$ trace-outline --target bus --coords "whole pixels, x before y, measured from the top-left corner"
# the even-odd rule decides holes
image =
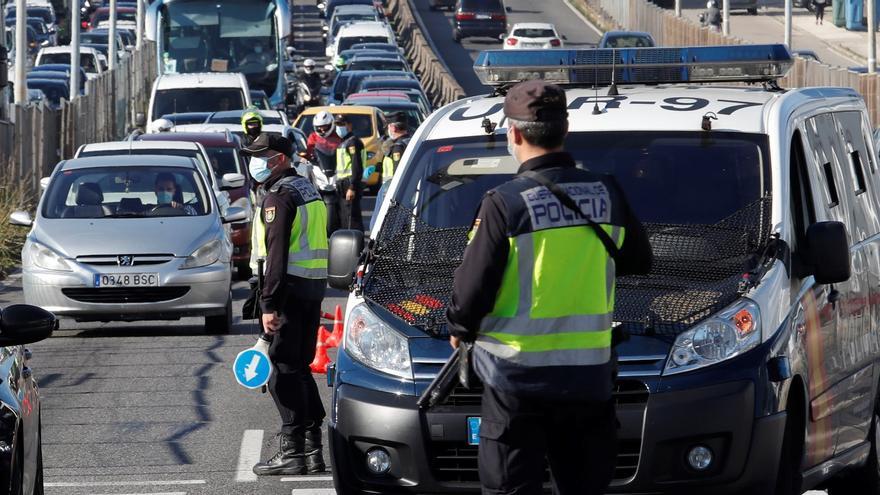
[[[286,87],[284,68],[286,41],[291,36],[291,15],[287,0],[156,0],[148,8],[146,19],[146,37],[156,43],[159,73],[237,72],[244,74],[251,89],[264,91],[270,98],[270,102],[275,108],[284,105]]]

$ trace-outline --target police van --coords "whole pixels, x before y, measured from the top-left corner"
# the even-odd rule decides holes
[[[613,393],[620,425],[616,472],[610,493],[795,494],[816,486],[828,487],[833,494],[878,493],[880,354],[880,178],[873,134],[863,98],[850,88],[781,89],[777,82],[791,66],[791,55],[783,45],[724,47],[482,52],[474,67],[483,82],[496,88],[493,95],[463,99],[438,110],[416,132],[379,211],[370,238],[349,230],[336,233],[330,241],[330,285],[350,290],[343,343],[332,379],[333,393],[329,431],[334,478],[338,493],[453,493],[478,491],[477,451],[479,442],[480,386],[457,387],[436,407],[420,408],[417,403],[451,353],[445,321],[454,268],[460,263],[475,212],[484,192],[512,178],[519,166],[506,152],[503,91],[519,80],[539,78],[566,86],[570,126],[566,147],[581,167],[615,176],[650,237],[655,263],[649,275],[618,278],[614,324],[627,338],[616,347],[620,365]],[[555,203],[547,215],[565,215],[565,209]]]

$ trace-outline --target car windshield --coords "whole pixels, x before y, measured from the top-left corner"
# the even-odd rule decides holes
[[[80,39],[81,43],[85,43],[102,44],[107,45],[109,38],[109,34],[103,34],[87,32],[88,33],[82,33]]]
[[[365,114],[346,114],[346,118],[353,123],[353,133],[360,138],[366,138],[371,137],[375,134],[371,115]],[[313,131],[312,123],[315,115],[303,115],[300,119],[297,126],[306,136],[310,135]]]
[[[650,38],[642,36],[613,36],[615,37],[610,37],[606,40],[606,44],[608,47],[617,48],[644,47],[653,47],[654,45]]]
[[[363,43],[387,43],[389,40],[387,36],[347,36],[340,39],[338,44],[337,51],[343,51],[351,48],[353,45]]]
[[[38,34],[47,34],[48,32],[44,21],[40,19],[35,19],[29,18],[27,21],[28,25],[34,29]]]
[[[37,7],[30,7],[26,9],[27,17],[37,17],[42,19],[47,24],[52,24],[55,20],[53,14],[49,9]],[[16,8],[12,7],[6,11],[5,19],[15,18],[17,14]]]
[[[241,121],[241,115],[224,115],[220,116],[214,115],[204,122],[207,124],[239,124]],[[263,125],[281,125],[284,123],[281,117],[277,114],[274,116],[270,116],[262,115],[262,119]]]
[[[71,54],[68,52],[61,52],[59,53],[45,53],[41,56],[39,65],[58,64],[70,64],[71,60]],[[80,53],[80,66],[88,73],[97,73],[97,69],[95,63],[95,58],[92,54]]]
[[[565,147],[574,157],[580,167],[615,176],[623,189],[637,217],[643,222],[685,225],[695,224],[708,225],[716,224],[768,195],[770,188],[767,136],[738,133],[713,132],[710,137],[704,133],[681,132],[591,132],[569,134]],[[493,144],[482,138],[460,139],[431,142],[421,147],[412,162],[418,164],[414,174],[409,166],[393,199],[411,210],[423,221],[436,228],[468,227],[484,192],[510,179],[519,167],[507,153],[504,137],[498,136]]]
[[[37,89],[41,90],[49,101],[55,105],[60,104],[61,100],[69,97],[69,88],[67,84],[61,81],[47,80],[38,80],[30,79],[26,82],[28,89]]]
[[[141,155],[150,155],[177,156],[195,159],[201,172],[207,177],[208,172],[208,168],[207,164],[199,151],[194,149],[126,149],[123,151],[118,149],[106,150],[95,150],[85,149],[76,156],[80,158],[95,156]]]
[[[201,112],[240,110],[245,109],[245,103],[242,91],[237,88],[184,88],[176,89],[160,90],[156,92],[153,115],[160,115],[172,113]]]
[[[97,167],[59,172],[53,177],[47,190],[42,213],[45,218],[96,218],[165,217],[209,214],[210,204],[207,198],[205,185],[195,169],[169,167],[133,166],[129,167]]]
[[[402,61],[391,59],[356,59],[349,63],[347,70],[387,70],[404,71],[406,68]]]
[[[224,174],[231,173],[242,173],[242,170],[238,154],[234,147],[205,147],[211,162],[215,175],[219,180]]]
[[[136,22],[136,12],[127,11],[123,11],[117,10],[117,22]],[[110,17],[110,12],[107,10],[97,11],[95,15],[94,23],[99,23],[105,21],[109,21]]]
[[[501,0],[461,0],[461,9],[471,11],[503,11],[503,8]]]
[[[556,36],[555,32],[551,29],[547,28],[521,28],[513,30],[513,36],[528,38],[551,38]]]

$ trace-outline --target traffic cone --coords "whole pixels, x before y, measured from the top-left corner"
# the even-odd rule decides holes
[[[329,335],[326,344],[328,348],[337,347],[341,344],[343,337],[343,319],[341,306],[337,304],[335,311],[333,330]]]
[[[328,365],[331,361],[327,353],[326,341],[328,336],[327,330],[321,325],[318,330],[318,340],[316,346],[316,352],[314,360],[310,365],[311,371],[314,373],[326,374]]]

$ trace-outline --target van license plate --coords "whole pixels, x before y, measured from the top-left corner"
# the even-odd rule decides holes
[[[94,287],[154,287],[159,285],[158,277],[158,273],[127,273],[123,274],[94,274]]]
[[[480,435],[481,417],[467,417],[468,433],[468,445],[479,445],[480,441]]]

